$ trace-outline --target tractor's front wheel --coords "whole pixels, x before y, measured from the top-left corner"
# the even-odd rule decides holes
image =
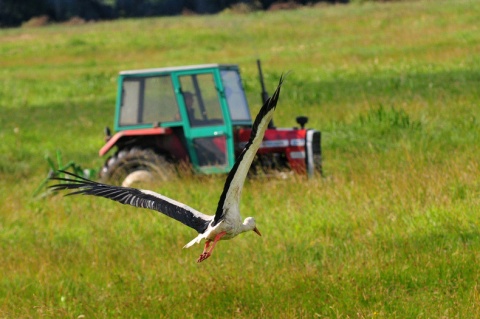
[[[131,149],[124,149],[119,151],[107,160],[100,173],[100,177],[102,181],[107,182],[111,184],[120,185],[128,187],[138,183],[152,183],[158,181],[167,181],[172,179],[176,174],[174,164],[168,162],[165,157],[156,153],[150,149],[145,149],[133,148]]]

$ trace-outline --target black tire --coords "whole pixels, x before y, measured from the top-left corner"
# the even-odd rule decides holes
[[[130,186],[136,182],[146,182],[167,181],[173,179],[176,174],[174,164],[168,162],[165,157],[156,153],[150,149],[145,149],[134,148],[130,149],[124,149],[119,151],[107,160],[100,173],[100,177],[103,182],[116,185]],[[129,176],[134,179],[130,181],[126,179]],[[143,174],[135,173],[136,172],[144,172]]]

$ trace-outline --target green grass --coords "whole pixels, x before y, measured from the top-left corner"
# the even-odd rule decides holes
[[[157,318],[478,318],[480,314],[480,229],[480,147],[480,57],[480,2],[448,0],[318,7],[292,11],[233,15],[163,18],[94,23],[77,26],[51,25],[42,29],[0,29],[0,318]],[[203,247],[181,248],[197,234],[156,212],[138,210],[101,199],[54,196],[36,201],[31,195],[49,170],[43,156],[61,150],[66,161],[72,159],[86,167],[99,168],[104,160],[96,155],[103,142],[103,126],[112,126],[117,74],[119,70],[202,63],[239,63],[253,114],[260,108],[255,59],[262,58],[268,88],[273,89],[281,73],[292,70],[286,80],[275,116],[277,126],[293,126],[295,115],[309,115],[309,126],[322,130],[325,177],[312,180],[294,177],[285,180],[257,179],[246,182],[241,209],[244,216],[255,216],[263,237],[247,234],[219,244],[212,258],[198,265],[195,261]],[[151,186],[158,191],[203,211],[213,213],[225,176],[194,176],[175,183]]]

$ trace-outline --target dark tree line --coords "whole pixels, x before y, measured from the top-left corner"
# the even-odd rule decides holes
[[[240,3],[244,3],[248,5],[254,5],[263,9],[268,9],[273,3],[280,2],[284,2],[287,0],[0,0],[0,27],[10,27],[17,26],[34,17],[47,16],[50,21],[65,21],[74,17],[78,17],[87,20],[105,20],[126,17],[138,17],[157,16],[176,15],[180,14],[185,10],[200,14],[213,14]],[[299,0],[290,0],[288,1],[303,4],[314,2],[348,2],[348,0],[319,0],[315,1]]]

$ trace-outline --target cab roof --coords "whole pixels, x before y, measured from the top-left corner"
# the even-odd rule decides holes
[[[172,67],[154,68],[122,71],[118,74],[123,75],[130,75],[158,73],[171,73],[180,71],[193,70],[209,69],[213,68],[224,69],[238,69],[238,66],[233,64],[200,64],[196,65],[192,65]]]

